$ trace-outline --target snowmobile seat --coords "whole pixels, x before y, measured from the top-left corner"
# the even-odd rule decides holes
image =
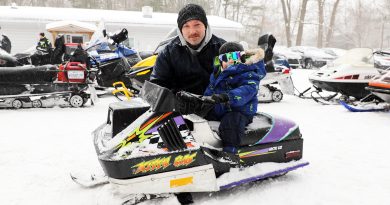
[[[28,84],[41,83],[51,83],[56,79],[57,75],[57,67],[53,65],[46,65],[42,66],[28,66],[6,67],[0,67],[0,82],[5,83],[24,83]]]
[[[244,146],[253,145],[256,143],[266,135],[270,130],[272,126],[272,122],[271,118],[261,114],[258,114],[254,116],[252,123],[251,123],[246,127],[245,134],[244,138],[242,139],[241,140],[240,146]],[[210,121],[209,124],[212,130],[218,134],[219,135],[218,127],[219,127],[220,122],[214,121]]]

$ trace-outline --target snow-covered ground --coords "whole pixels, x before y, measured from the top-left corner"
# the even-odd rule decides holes
[[[203,193],[194,195],[195,204],[225,205],[230,204],[271,204],[276,205],[297,204],[365,204],[386,205],[390,204],[390,162],[388,153],[390,142],[390,113],[351,113],[339,105],[321,105],[311,100],[306,100],[293,96],[287,96],[279,103],[259,104],[259,110],[272,114],[282,115],[297,122],[304,137],[304,159],[310,162],[309,166],[297,170],[281,177],[239,187],[218,193],[208,194]],[[69,172],[101,172],[94,150],[91,133],[95,128],[106,120],[108,104],[117,100],[114,98],[103,98],[96,106],[77,109],[69,108],[52,108],[42,109],[0,110],[0,204],[9,205],[81,204],[79,205],[110,204],[111,189],[109,185],[92,189],[81,188],[70,179]],[[298,89],[303,90],[309,86],[307,76],[311,71],[294,69],[293,78]],[[145,204],[179,204],[175,199],[171,199],[149,202]]]

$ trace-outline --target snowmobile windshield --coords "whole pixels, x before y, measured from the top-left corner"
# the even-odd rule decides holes
[[[144,85],[142,87],[141,95],[142,99],[149,103],[151,107],[154,112],[168,112],[172,111],[177,110],[176,104],[176,98],[174,94],[168,89],[166,88],[150,82],[149,81],[145,81]]]
[[[342,56],[334,61],[335,66],[336,65],[349,64],[353,65],[360,64],[369,64],[372,57],[372,53],[373,53],[372,49],[368,48],[355,48],[350,50],[349,50]]]

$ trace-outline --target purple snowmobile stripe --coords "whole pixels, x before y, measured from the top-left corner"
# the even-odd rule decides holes
[[[296,124],[292,121],[283,118],[277,117],[271,117],[272,119],[272,126],[269,132],[260,140],[255,144],[260,144],[273,142],[277,142],[283,139],[289,135],[287,134],[289,134],[297,128]]]
[[[282,174],[286,172],[292,171],[301,167],[307,166],[309,163],[310,162],[305,162],[305,163],[294,165],[296,166],[289,167],[271,172],[253,177],[248,178],[235,182],[230,183],[226,185],[220,186],[220,190],[228,189],[233,187],[237,186],[251,182],[260,180],[275,176]]]
[[[175,122],[178,126],[185,124],[184,120],[182,116],[178,116],[174,118],[173,118]],[[161,124],[158,125],[148,130],[145,134],[150,134],[154,132],[157,132],[157,130],[160,126]]]

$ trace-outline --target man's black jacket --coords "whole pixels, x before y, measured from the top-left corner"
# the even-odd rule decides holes
[[[190,48],[181,45],[179,37],[177,37],[170,42],[159,54],[151,76],[150,81],[159,85],[175,91],[184,90],[196,94],[203,95],[204,92],[209,83],[210,76],[213,71],[213,63],[214,57],[218,55],[219,48],[226,41],[213,35],[208,43],[198,54],[191,54]]]

